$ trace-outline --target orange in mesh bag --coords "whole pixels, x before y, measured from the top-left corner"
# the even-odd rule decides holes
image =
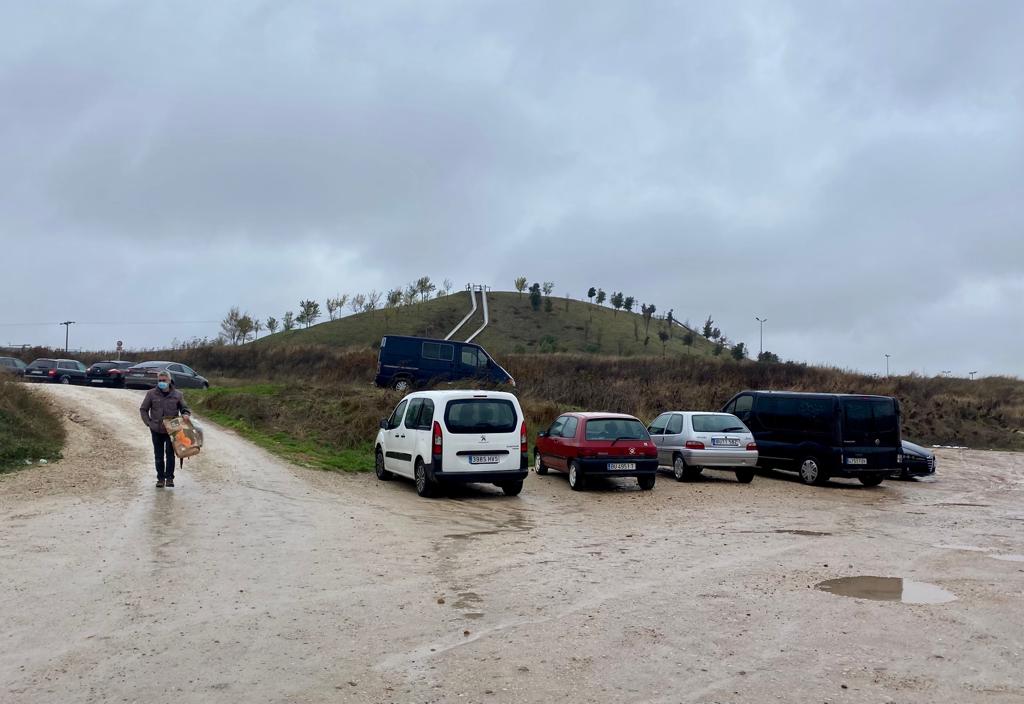
[[[201,428],[193,423],[189,416],[177,416],[163,419],[163,424],[171,438],[174,452],[179,459],[183,459],[194,456],[200,452],[203,445],[203,433]]]

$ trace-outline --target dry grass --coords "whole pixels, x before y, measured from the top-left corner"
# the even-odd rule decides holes
[[[1024,381],[1007,377],[992,377],[976,380],[911,376],[879,378],[831,368],[792,364],[761,364],[695,356],[621,358],[588,354],[511,354],[500,358],[519,383],[518,389],[533,432],[565,409],[592,409],[628,412],[648,420],[667,408],[718,409],[736,392],[746,389],[766,389],[894,395],[901,401],[904,413],[904,437],[924,444],[954,444],[982,448],[1024,450]],[[171,359],[191,365],[219,385],[238,386],[269,380],[283,389],[271,396],[237,393],[208,400],[222,411],[233,407],[239,415],[262,427],[340,448],[354,448],[372,438],[378,420],[389,413],[397,399],[393,393],[372,388],[377,353],[367,348],[352,349],[320,346],[240,347],[215,346],[192,349],[146,353],[148,359]],[[84,356],[87,363],[110,355],[106,353]]]

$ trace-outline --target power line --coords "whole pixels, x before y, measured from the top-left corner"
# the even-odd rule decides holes
[[[216,320],[198,321],[175,321],[151,320],[149,321],[99,321],[81,322],[75,323],[81,325],[90,325],[95,326],[108,325],[181,325],[204,324],[215,324],[221,322]],[[9,327],[35,327],[40,326],[63,325],[63,322],[54,321],[52,322],[24,323],[0,323],[0,326]]]

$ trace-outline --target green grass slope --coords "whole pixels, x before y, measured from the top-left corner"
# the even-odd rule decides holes
[[[541,352],[587,353],[624,356],[644,355],[659,356],[664,352],[657,331],[668,328],[664,321],[653,319],[646,334],[643,316],[581,301],[552,297],[552,311],[533,311],[527,294],[493,292],[488,294],[490,325],[474,340],[494,354]],[[333,321],[264,337],[252,344],[266,347],[319,344],[344,347],[364,347],[377,344],[384,334],[444,337],[468,312],[471,306],[468,294],[463,292],[392,310],[380,310],[352,315]],[[674,325],[664,351],[667,356],[710,356],[714,345],[695,333],[692,348],[683,344],[684,329]],[[464,340],[483,323],[483,315],[478,296],[478,310],[453,339]]]
[[[21,383],[0,380],[0,472],[22,466],[26,460],[33,461],[41,459],[53,460],[59,458],[64,441],[65,433],[60,419],[43,399],[33,393]]]

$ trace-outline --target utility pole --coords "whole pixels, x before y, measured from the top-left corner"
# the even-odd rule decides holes
[[[767,319],[763,319],[759,317],[755,316],[755,320],[759,322],[760,326],[760,351],[759,358],[763,356],[764,349],[763,346],[763,326]]]
[[[889,367],[889,360],[891,355],[887,353],[884,355],[886,362],[886,377],[888,378],[890,374]]]
[[[975,375],[979,372],[975,371],[971,371],[972,372],[969,372],[970,378],[973,382]]]
[[[65,321],[59,324],[65,326],[66,331],[65,348],[65,354],[67,354],[69,346],[68,344],[69,336],[69,327],[71,324],[75,324],[75,321],[69,321]]]
[[[952,372],[952,370],[942,370],[942,374],[947,377],[951,376]]]

